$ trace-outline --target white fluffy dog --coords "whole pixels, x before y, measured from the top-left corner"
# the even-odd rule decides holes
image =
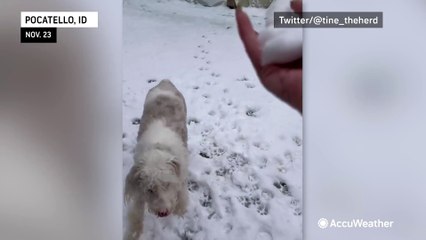
[[[142,232],[144,210],[146,202],[148,211],[160,217],[165,217],[171,214],[182,216],[186,211],[188,199],[187,176],[188,153],[187,148],[186,105],[183,96],[169,80],[162,80],[159,84],[150,90],[146,97],[134,157],[134,164],[126,178],[125,185],[125,202],[127,206],[127,227],[124,234],[124,240],[138,240]]]

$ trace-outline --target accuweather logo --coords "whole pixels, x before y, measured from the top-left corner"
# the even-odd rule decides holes
[[[354,219],[350,220],[337,220],[333,219],[329,220],[324,218],[322,218],[318,220],[318,227],[322,229],[331,228],[392,228],[394,221],[383,221],[379,219],[375,220]]]
[[[318,224],[319,228],[324,229],[328,227],[329,223],[327,219],[323,218],[321,218],[320,220],[319,218]]]

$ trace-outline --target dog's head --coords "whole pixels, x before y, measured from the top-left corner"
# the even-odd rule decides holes
[[[126,179],[126,190],[125,188],[126,201],[135,196],[142,198],[147,203],[148,211],[160,217],[164,217],[167,216],[174,211],[177,205],[179,192],[182,188],[182,182],[179,177],[180,173],[180,165],[176,158],[168,154],[156,154],[148,156],[152,159],[146,159],[139,164],[134,165],[130,171]]]

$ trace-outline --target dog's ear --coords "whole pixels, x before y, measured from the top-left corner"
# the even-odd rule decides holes
[[[180,173],[180,165],[176,158],[173,158],[169,160],[168,163],[169,164],[172,166],[177,176],[178,175],[179,177]]]
[[[133,166],[130,170],[127,176],[126,175],[124,194],[124,201],[126,205],[138,192],[138,188],[140,183],[140,174],[141,172],[139,167],[135,166]]]

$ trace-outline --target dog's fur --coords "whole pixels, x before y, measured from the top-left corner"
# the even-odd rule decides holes
[[[148,211],[160,217],[164,217],[173,214],[181,216],[185,213],[188,201],[187,176],[188,153],[187,148],[186,104],[183,96],[169,80],[162,80],[158,85],[150,90],[146,96],[143,113],[139,129],[134,157],[134,164],[126,178],[125,187],[125,202],[127,206],[127,227],[125,231],[124,240],[137,240],[142,232],[144,210],[146,202]]]

